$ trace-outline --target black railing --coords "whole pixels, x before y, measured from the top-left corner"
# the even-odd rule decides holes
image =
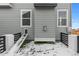
[[[77,53],[79,53],[79,36],[77,36]]]
[[[60,32],[62,33],[60,33],[61,37],[60,35],[61,39],[61,42],[65,44],[67,47],[68,45],[68,34]]]
[[[14,34],[14,43],[16,43],[18,41],[22,34],[20,33],[22,32]]]
[[[6,46],[4,45],[6,44],[5,41],[5,36],[0,36],[0,53],[2,53],[6,50]]]

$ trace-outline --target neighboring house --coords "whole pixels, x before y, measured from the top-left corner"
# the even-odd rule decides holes
[[[41,41],[49,41],[53,42],[54,41],[55,43],[55,40],[60,40],[60,32],[68,33],[68,28],[71,27],[71,4],[69,3],[56,3],[58,4],[54,3],[34,3],[36,4],[32,3],[12,3],[12,4],[7,6],[4,4],[0,6],[0,35],[12,33],[12,34],[15,33],[21,32],[24,33],[24,30],[27,29],[28,29],[29,37],[28,39],[30,40]]]

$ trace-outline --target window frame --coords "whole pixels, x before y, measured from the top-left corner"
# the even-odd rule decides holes
[[[25,28],[26,27],[30,28],[28,27],[32,27],[32,10],[30,9],[21,9],[21,22],[20,20],[21,24],[20,22],[22,28],[23,26]],[[30,18],[22,18],[23,12],[24,11],[30,11]],[[23,25],[23,19],[30,19],[30,25]]]
[[[68,27],[68,9],[58,9],[57,12],[57,27]],[[65,17],[59,17],[59,12],[62,11],[60,12],[65,11],[66,11],[66,18]],[[64,19],[62,18],[66,19],[67,22],[66,21],[66,25],[62,26],[64,25],[61,25],[62,23],[61,22],[62,20],[61,19]],[[60,25],[59,26],[59,22],[58,24],[59,20],[60,18]]]

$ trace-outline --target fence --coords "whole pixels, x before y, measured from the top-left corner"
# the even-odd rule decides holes
[[[64,33],[61,32],[60,34],[62,35],[60,37],[62,38],[60,38],[62,43],[64,43],[67,47],[68,45],[68,34]]]

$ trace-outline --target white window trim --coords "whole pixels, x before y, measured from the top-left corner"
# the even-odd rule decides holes
[[[21,10],[20,14],[21,13],[20,17],[21,15],[21,19],[20,21],[21,23],[20,22],[21,27],[26,28],[27,27],[29,27],[27,28],[32,27],[32,10],[30,9],[21,9]],[[27,25],[23,26],[22,23],[22,12],[25,11],[30,11],[30,26]],[[27,19],[29,18],[24,18]]]
[[[57,27],[68,27],[68,13],[68,9],[58,9],[57,12]],[[66,11],[67,13],[66,17],[67,21],[67,23],[66,21],[67,25],[65,26],[60,25],[62,24],[58,25],[58,21],[59,17],[58,18],[59,12],[60,11]]]

